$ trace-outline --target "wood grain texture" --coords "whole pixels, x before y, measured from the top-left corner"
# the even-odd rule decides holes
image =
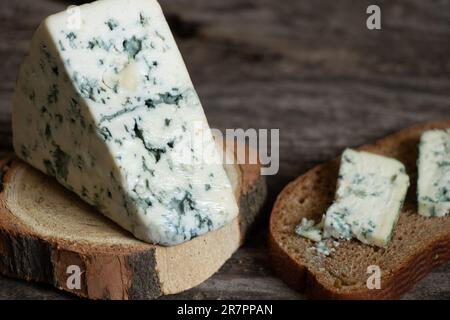
[[[267,180],[269,187],[269,204],[250,236],[249,240],[216,275],[198,287],[170,298],[304,298],[286,286],[273,275],[266,254],[268,216],[275,197],[287,183],[316,164],[332,159],[345,148],[365,144],[403,128],[422,122],[450,118],[450,0],[335,1],[325,0],[307,1],[233,0],[160,0],[202,101],[211,126],[218,128],[280,128],[280,172]],[[3,78],[0,84],[0,150],[10,149],[10,100],[18,67],[34,30],[45,16],[66,7],[70,2],[54,0],[19,0],[0,2],[0,58]],[[450,264],[434,271],[403,297],[407,299],[422,298],[450,299]],[[48,289],[0,277],[0,298],[66,298]],[[382,12],[382,30],[370,31],[365,28],[366,7],[374,3],[380,4]]]

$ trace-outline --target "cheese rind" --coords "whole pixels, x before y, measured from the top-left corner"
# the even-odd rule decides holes
[[[62,184],[96,207],[105,215],[144,241],[166,245],[174,245],[223,226],[238,215],[237,202],[223,166],[201,105],[181,56],[158,3],[152,0],[103,0],[80,6],[80,29],[72,29],[68,23],[68,13],[64,12],[50,16],[40,26],[33,37],[30,50],[21,67],[13,100],[13,145],[18,156],[40,170],[55,177]],[[205,163],[205,151],[209,160]]]
[[[422,133],[419,149],[418,172],[418,211],[420,215],[428,217],[436,216],[441,217],[447,215],[450,210],[450,130],[430,130]]]
[[[365,152],[358,152],[347,148],[342,155],[335,201],[327,210],[324,225],[324,237],[329,237],[349,239],[354,237],[366,244],[384,247],[388,245],[404,201],[409,184],[409,178],[402,163],[394,159]]]

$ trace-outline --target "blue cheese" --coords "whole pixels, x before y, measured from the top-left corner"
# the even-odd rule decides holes
[[[178,244],[225,225],[238,215],[238,206],[200,102],[173,37],[158,3],[153,0],[103,0],[79,6],[81,20],[79,28],[70,27],[66,11],[46,18],[33,36],[30,50],[21,67],[13,100],[13,145],[18,156],[36,168],[54,177],[63,185],[97,208],[105,215],[144,241],[166,245]],[[202,157],[206,151],[208,162]]]
[[[448,214],[450,210],[450,130],[430,130],[423,133],[421,139],[419,149],[418,172],[418,210],[419,214],[428,217],[436,216],[440,217]]]
[[[388,245],[400,213],[409,184],[409,178],[402,163],[394,159],[365,152],[358,152],[347,148],[342,155],[335,201],[327,210],[324,225],[324,237],[333,237],[339,239],[347,239],[356,238],[366,244],[384,247]]]
[[[304,218],[303,217],[300,223],[300,224],[296,226],[295,231],[297,235],[304,237],[317,242],[322,240],[322,236],[323,220],[319,223],[315,225],[315,221],[310,219]]]
[[[312,248],[315,248],[316,252],[325,256],[328,256],[336,251],[335,248],[331,247],[330,247],[328,243],[324,241],[320,241],[316,243],[316,245]]]

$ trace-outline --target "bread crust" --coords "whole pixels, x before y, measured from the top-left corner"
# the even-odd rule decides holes
[[[260,176],[259,165],[242,165],[240,169],[241,173],[240,212],[238,217],[229,225],[177,246],[169,247],[156,246],[139,241],[85,204],[74,195],[60,187],[55,182],[14,157],[0,160],[1,181],[0,196],[0,272],[5,276],[48,283],[60,289],[82,297],[94,299],[153,299],[160,296],[184,291],[204,281],[217,271],[220,267],[243,242],[246,232],[263,205],[266,195],[266,186],[264,177]],[[49,209],[54,211],[56,223],[71,223],[56,214],[59,206],[65,207],[78,215],[75,219],[80,224],[86,223],[86,228],[95,230],[82,236],[69,229],[63,235],[58,226],[41,228],[35,227],[30,221],[37,217],[32,214],[38,210],[42,216],[49,207],[45,205],[49,201],[56,204]],[[69,288],[67,282],[69,275],[66,268],[71,265],[77,265],[82,271],[81,288]],[[34,191],[29,191],[30,186],[48,191],[43,202],[31,202],[33,207],[27,206],[24,197]],[[86,240],[96,229],[110,239],[117,239],[112,243],[104,241],[100,237],[94,241]]]
[[[413,243],[414,249],[394,264],[393,272],[387,272],[382,277],[382,285],[380,289],[368,289],[366,285],[361,283],[347,288],[331,285],[329,279],[325,279],[317,269],[306,261],[302,253],[297,253],[286,243],[296,237],[294,230],[295,226],[302,217],[317,218],[318,212],[313,213],[313,209],[295,213],[287,209],[287,202],[292,200],[293,194],[303,199],[314,196],[323,191],[312,190],[319,187],[318,179],[314,178],[318,174],[326,172],[332,172],[332,177],[325,175],[326,181],[320,183],[332,185],[327,192],[335,189],[335,178],[333,174],[338,172],[339,157],[329,162],[316,166],[287,185],[277,198],[270,217],[269,250],[274,271],[292,288],[305,293],[313,299],[398,299],[434,268],[450,260],[450,227],[446,227],[447,232],[441,233],[433,239],[426,239],[426,243]],[[450,121],[443,121],[424,124],[405,129],[377,141],[373,144],[360,147],[359,149],[367,151],[396,157],[408,163],[411,180],[415,184],[417,167],[415,169],[416,146],[423,131],[431,129],[441,129],[450,127]],[[399,223],[404,225],[408,220],[417,219],[417,212],[415,200],[415,186],[409,191],[409,198],[405,205],[409,213],[402,213],[403,217]],[[427,224],[449,224],[448,217],[441,218],[428,218],[440,220],[427,220]],[[402,246],[409,239],[397,237],[390,246]],[[321,205],[322,209],[327,207],[332,200],[332,195],[328,195]],[[353,248],[365,245],[361,243],[353,243]],[[310,241],[294,239],[296,241]],[[409,240],[414,239],[413,234]],[[353,260],[347,263],[352,264]]]

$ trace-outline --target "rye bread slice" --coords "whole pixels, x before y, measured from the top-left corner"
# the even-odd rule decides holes
[[[239,214],[232,222],[223,227],[176,246],[166,247],[145,243],[137,239],[86,204],[75,195],[58,184],[56,180],[41,173],[15,157],[11,156],[0,159],[0,273],[10,277],[49,283],[55,287],[82,297],[93,299],[153,299],[163,295],[174,294],[196,286],[214,274],[240,246],[243,242],[247,231],[262,207],[266,196],[266,186],[264,177],[260,175],[260,166],[256,164],[229,165],[226,169],[238,198]],[[72,265],[78,266],[82,272],[80,288],[68,286],[68,267]]]
[[[362,146],[358,149],[399,159],[405,165],[411,181],[411,185],[390,245],[386,249],[365,245],[356,240],[340,241],[334,252],[327,257],[310,249],[316,244],[312,241],[296,235],[294,229],[303,217],[319,221],[333,201],[340,161],[338,158],[313,168],[286,186],[278,197],[271,214],[270,224],[269,248],[273,266],[277,274],[291,287],[304,292],[312,298],[325,299],[396,299],[410,289],[433,268],[450,260],[450,216],[427,218],[418,215],[416,195],[418,145],[422,132],[429,129],[450,127],[450,121],[426,124],[406,129],[382,139],[371,145]],[[368,289],[367,282],[370,275],[367,268],[374,265],[381,268],[381,289]]]

